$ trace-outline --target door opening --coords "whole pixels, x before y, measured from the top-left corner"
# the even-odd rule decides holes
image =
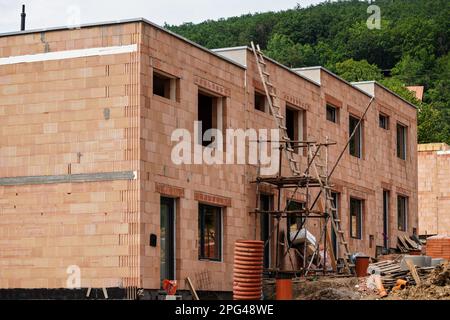
[[[160,204],[160,278],[161,282],[165,279],[171,280],[175,280],[175,199],[171,198],[161,197]]]
[[[271,248],[271,241],[269,240],[272,229],[271,215],[267,213],[260,213],[261,236],[261,240],[264,241],[265,246],[264,247],[264,257],[263,262],[264,268],[269,268],[271,260],[270,257],[271,251],[270,246]],[[272,210],[273,196],[269,195],[261,194],[260,197],[260,210],[267,211]]]
[[[383,190],[383,247],[386,251],[389,247],[389,197],[389,191],[385,190]]]

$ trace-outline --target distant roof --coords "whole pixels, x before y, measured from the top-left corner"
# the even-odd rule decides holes
[[[169,34],[187,43],[211,54],[219,58],[235,65],[241,68],[245,68],[246,67],[234,61],[212,51],[184,37],[177,34],[154,23],[144,18],[133,18],[131,19],[115,20],[111,21],[92,23],[82,24],[78,26],[81,28],[85,28],[105,26],[140,22],[144,23]],[[2,33],[0,33],[0,37],[15,36],[37,33],[48,32],[52,31],[73,30],[73,26],[61,26],[59,27],[54,27],[37,29],[33,29],[21,31],[17,31]]]
[[[418,150],[419,152],[426,151],[443,151],[450,150],[450,146],[445,143],[429,143],[425,144],[419,144],[418,146]]]
[[[414,93],[416,98],[421,101],[423,101],[424,90],[424,86],[407,86],[406,88]]]

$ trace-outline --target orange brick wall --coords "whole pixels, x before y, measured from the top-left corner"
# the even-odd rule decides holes
[[[7,177],[131,171],[137,172],[137,180],[44,185],[0,186],[0,288],[52,288],[65,287],[67,265],[81,266],[82,287],[140,287],[157,290],[160,286],[160,247],[149,246],[149,234],[160,236],[160,196],[176,197],[176,276],[180,289],[186,289],[184,279],[208,272],[211,280],[209,287],[195,282],[198,290],[232,291],[233,249],[235,240],[259,238],[259,219],[249,212],[254,211],[256,166],[247,165],[174,165],[170,157],[173,144],[170,140],[173,129],[185,128],[193,133],[193,123],[197,118],[197,94],[199,88],[211,90],[225,97],[224,128],[275,128],[272,116],[255,110],[253,104],[254,88],[262,89],[251,54],[247,55],[247,70],[205,51],[148,24],[138,22],[71,30],[54,31],[17,36],[0,37],[0,57],[85,48],[138,44],[138,52],[132,53],[0,66],[0,178]],[[378,126],[378,109],[383,108],[390,113],[392,125],[397,118],[409,125],[409,137],[416,137],[416,111],[397,98],[380,91],[364,123],[364,156],[361,160],[345,155],[334,177],[335,189],[341,193],[340,203],[343,225],[348,227],[348,199],[351,194],[366,200],[362,240],[350,240],[351,249],[374,255],[376,245],[382,245],[381,198],[383,187],[392,191],[391,248],[396,244],[395,195],[398,190],[410,197],[410,213],[409,234],[417,224],[417,187],[415,139],[409,141],[409,158],[401,162],[395,155],[395,129],[384,133]],[[324,140],[326,136],[338,142],[337,146],[330,148],[330,164],[334,162],[348,136],[348,113],[362,114],[369,99],[367,95],[324,73],[320,87],[270,62],[268,67],[284,107],[286,101],[306,111],[308,139]],[[199,261],[198,256],[198,202],[215,204],[223,207],[223,236],[222,261]],[[177,101],[152,95],[152,73],[155,68],[179,78],[180,94]],[[331,97],[342,102],[340,122],[337,126],[325,120],[325,101]],[[374,247],[369,248],[369,235],[375,235]],[[314,219],[309,227],[317,231],[319,222]],[[306,158],[298,155],[304,169]],[[285,161],[282,172],[289,173]],[[109,120],[105,116],[105,109],[109,109]]]
[[[137,53],[123,54],[6,65],[0,66],[0,177],[12,177],[131,171],[138,170],[138,119],[137,80],[138,66]],[[13,186],[0,186],[0,288],[66,288],[67,266],[78,265],[81,269],[81,287],[107,287],[138,286],[138,270],[137,229],[138,215],[137,201],[139,194],[137,181],[110,181],[100,182]],[[0,38],[0,57],[129,44],[136,43],[140,32],[138,23],[117,26],[37,33]]]
[[[159,236],[159,198],[164,195],[174,197],[175,194],[158,187],[160,183],[183,189],[183,194],[177,201],[176,234],[176,277],[179,281],[179,288],[185,289],[184,279],[189,276],[194,282],[198,273],[209,272],[211,283],[210,287],[202,287],[200,283],[195,283],[197,290],[231,290],[233,250],[235,240],[249,237],[248,232],[245,186],[245,165],[226,166],[222,165],[174,165],[170,157],[173,144],[170,139],[173,129],[185,128],[193,132],[193,124],[197,119],[197,98],[198,88],[220,90],[216,93],[226,96],[225,119],[225,127],[242,128],[245,124],[242,114],[245,104],[244,87],[244,70],[206,52],[152,27],[145,26],[143,34],[141,57],[142,61],[141,76],[142,89],[141,148],[141,159],[142,193],[141,203],[142,213],[142,226],[144,230],[142,265],[142,279],[144,288],[158,288],[160,280],[159,248],[149,247],[148,236],[152,232]],[[224,208],[223,235],[223,262],[207,261],[198,261],[198,202],[215,204]],[[180,78],[180,93],[179,102],[152,95],[152,72],[153,68]]]
[[[419,235],[450,234],[450,147],[444,144],[425,144],[419,145],[418,160],[418,172],[419,182],[418,186],[419,202]]]

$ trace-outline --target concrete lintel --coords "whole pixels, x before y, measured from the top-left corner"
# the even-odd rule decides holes
[[[136,172],[132,171],[123,171],[121,172],[88,173],[79,174],[59,175],[33,176],[14,177],[10,177],[0,178],[0,186],[30,185],[49,184],[69,183],[92,182],[102,181],[125,180],[135,180],[137,176]]]

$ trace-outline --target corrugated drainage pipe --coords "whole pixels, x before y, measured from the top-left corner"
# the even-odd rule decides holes
[[[234,259],[233,293],[233,300],[260,300],[262,295],[262,278],[263,266],[264,242],[256,240],[239,240],[235,242]]]

